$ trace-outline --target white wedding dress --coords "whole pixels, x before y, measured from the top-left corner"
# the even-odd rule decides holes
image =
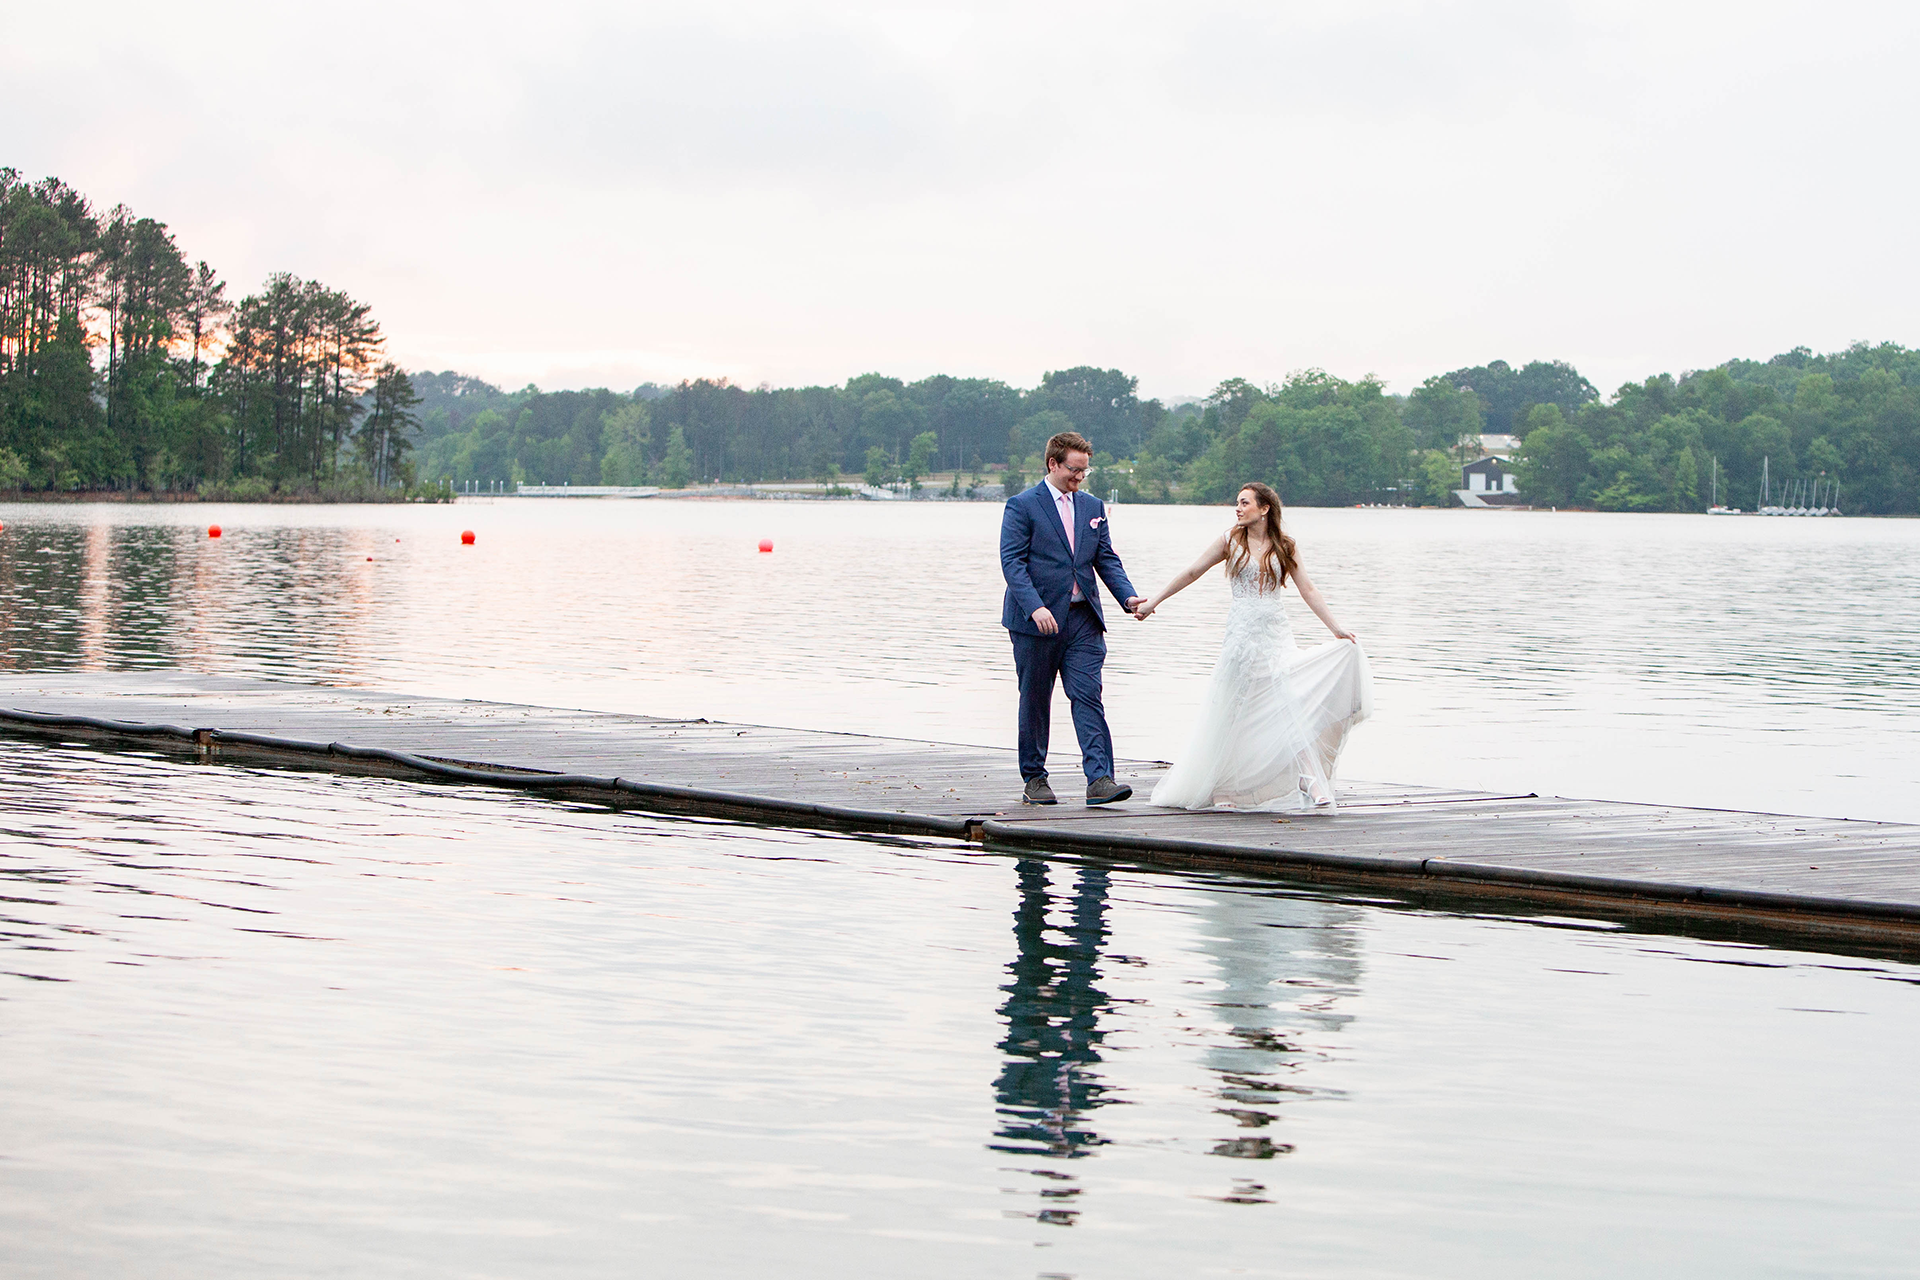
[[[1372,679],[1366,656],[1356,642],[1336,640],[1305,651],[1297,647],[1279,589],[1262,591],[1257,568],[1249,563],[1231,577],[1232,598],[1221,652],[1190,747],[1152,791],[1151,804],[1191,809],[1217,806],[1270,811],[1332,806],[1334,767],[1349,730],[1372,712]]]

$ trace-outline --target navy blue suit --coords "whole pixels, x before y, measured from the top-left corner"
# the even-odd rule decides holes
[[[1088,781],[1113,774],[1112,740],[1101,701],[1105,627],[1096,578],[1104,582],[1121,603],[1138,596],[1112,546],[1104,504],[1086,492],[1072,495],[1075,535],[1071,549],[1051,488],[1043,482],[1008,500],[1003,517],[1000,556],[1007,587],[1001,620],[1010,633],[1020,690],[1019,765],[1023,779],[1045,776],[1053,689],[1057,677],[1067,692]],[[1031,616],[1044,605],[1060,626],[1055,635],[1043,635]],[[1079,585],[1083,601],[1069,606],[1074,586]]]

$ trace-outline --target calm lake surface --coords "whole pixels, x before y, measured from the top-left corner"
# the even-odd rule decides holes
[[[1909,1276],[1920,1250],[1918,965],[1642,933],[1601,922],[1443,913],[1249,880],[992,855],[937,841],[888,841],[618,813],[472,789],[187,762],[0,740],[0,1271],[10,1276],[394,1275],[1471,1276]],[[1013,701],[989,505],[517,501],[435,508],[0,507],[0,666],[13,672],[165,666],[462,696],[1011,744]],[[1349,776],[1920,821],[1915,714],[1920,523],[1301,510],[1290,518],[1319,584],[1375,657],[1379,716],[1355,733]],[[1176,754],[1210,669],[1227,593],[1209,578],[1148,623],[1115,626],[1108,697],[1123,754]],[[1156,588],[1224,523],[1217,510],[1122,507],[1115,537],[1140,588]]]
[[[435,507],[0,507],[0,670],[168,666],[437,694],[1013,746],[1015,701],[1010,648],[1001,627],[996,504],[510,500]],[[1301,509],[1288,517],[1322,592],[1367,645],[1379,679],[1377,718],[1355,733],[1342,773],[1353,778],[1920,822],[1920,586],[1920,521]],[[1116,618],[1107,670],[1109,713],[1122,755],[1163,760],[1181,752],[1217,651],[1228,590],[1209,576],[1144,625]],[[1115,540],[1139,589],[1156,590],[1227,523],[1224,509],[1132,506],[1114,512]],[[1304,645],[1326,638],[1319,621],[1297,606],[1294,626]],[[1067,728],[1055,772],[1077,773]]]

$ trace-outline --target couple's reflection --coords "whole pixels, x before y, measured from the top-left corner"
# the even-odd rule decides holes
[[[1098,1019],[1108,1000],[1098,986],[1098,963],[1106,933],[1108,873],[1099,867],[1057,868],[1074,879],[1074,889],[1055,913],[1049,863],[1025,858],[1018,863],[1019,901],[1013,925],[1017,948],[1000,1010],[1006,1029],[999,1046],[1004,1060],[995,1086],[1000,1117],[994,1150],[1073,1158],[1104,1141],[1084,1123],[1086,1115],[1102,1104],[1105,1089],[1094,1070],[1103,1034]]]
[[[1325,1073],[1308,1070],[1328,1059],[1331,1039],[1353,1019],[1340,1005],[1360,988],[1359,910],[1337,902],[1276,892],[1261,886],[1207,885],[1197,913],[1203,922],[1202,941],[1221,983],[1210,1005],[1225,1034],[1212,1037],[1202,1060],[1215,1079],[1213,1112],[1235,1126],[1209,1149],[1211,1155],[1250,1160],[1272,1159],[1295,1150],[1279,1123],[1291,1104],[1339,1096],[1323,1084]],[[1251,1178],[1237,1178],[1235,1188],[1221,1199],[1263,1203],[1264,1185]]]
[[[1359,987],[1358,909],[1324,899],[1276,893],[1265,886],[1198,883],[1188,889],[1199,942],[1218,977],[1208,1005],[1220,1024],[1200,1058],[1218,1130],[1203,1149],[1213,1156],[1269,1160],[1293,1149],[1271,1129],[1286,1103],[1326,1093],[1301,1081],[1306,1067],[1326,1059],[1326,1038],[1350,1021],[1337,1005]],[[1014,915],[1015,954],[1003,986],[1001,1068],[995,1083],[998,1120],[991,1149],[1043,1159],[1023,1171],[1050,1182],[1038,1193],[1051,1204],[1033,1217],[1069,1225],[1077,1213],[1066,1205],[1080,1194],[1076,1178],[1057,1162],[1086,1157],[1108,1141],[1094,1125],[1094,1112],[1118,1100],[1102,1047],[1114,1017],[1114,1002],[1100,986],[1102,958],[1137,964],[1139,960],[1107,956],[1110,874],[1104,867],[1023,859],[1017,863],[1018,902]],[[1224,1199],[1259,1202],[1263,1186],[1241,1177]],[[1186,1118],[1170,1118],[1170,1128],[1185,1129]]]

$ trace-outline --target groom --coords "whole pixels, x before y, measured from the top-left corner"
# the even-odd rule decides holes
[[[1018,754],[1026,804],[1057,804],[1046,774],[1051,702],[1056,676],[1064,684],[1081,750],[1089,806],[1129,799],[1132,788],[1113,779],[1112,739],[1102,704],[1102,668],[1106,651],[1104,618],[1097,593],[1096,574],[1129,611],[1141,602],[1111,544],[1104,506],[1096,497],[1078,492],[1090,466],[1091,444],[1071,430],[1051,437],[1046,448],[1047,478],[1007,502],[1003,519],[999,552],[1007,585],[1002,623],[1010,632],[1020,693]]]

